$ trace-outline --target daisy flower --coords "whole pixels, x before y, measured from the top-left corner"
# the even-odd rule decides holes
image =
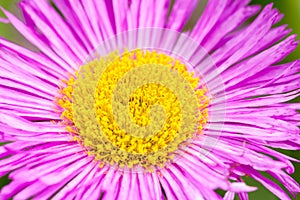
[[[287,103],[299,95],[300,62],[279,63],[296,48],[298,42],[285,25],[273,27],[284,17],[270,4],[263,8],[256,5],[248,5],[250,0],[209,0],[202,14],[191,31],[184,29],[198,4],[198,0],[96,0],[22,0],[19,5],[23,15],[22,20],[2,8],[6,18],[0,20],[14,26],[37,50],[33,51],[8,41],[4,38],[0,38],[0,130],[2,145],[0,149],[0,175],[9,177],[10,183],[1,189],[0,198],[21,200],[28,199],[169,199],[248,199],[248,193],[258,189],[245,183],[245,177],[249,177],[259,182],[280,199],[292,199],[300,190],[299,184],[289,176],[295,171],[292,162],[298,160],[281,153],[275,149],[300,150],[299,127],[299,103]]]

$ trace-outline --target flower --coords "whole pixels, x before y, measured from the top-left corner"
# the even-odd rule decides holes
[[[8,19],[0,19],[11,24],[39,50],[35,52],[0,38],[1,80],[0,111],[0,131],[4,144],[1,148],[0,175],[7,175],[12,181],[0,191],[1,199],[50,199],[172,199],[233,199],[236,194],[241,199],[248,199],[247,193],[254,191],[255,187],[247,185],[243,180],[245,176],[255,179],[281,199],[289,199],[300,190],[299,184],[288,175],[295,172],[291,161],[298,161],[274,149],[300,150],[299,124],[299,103],[286,103],[299,95],[299,81],[300,61],[283,64],[276,64],[296,48],[295,35],[288,36],[290,31],[284,26],[272,27],[283,17],[271,4],[266,6],[250,24],[244,23],[259,12],[260,6],[248,6],[249,1],[235,0],[209,0],[200,19],[191,31],[182,31],[197,4],[195,0],[176,0],[169,11],[171,0],[131,1],[122,0],[104,1],[88,0],[60,1],[23,0],[20,4],[25,22],[18,19],[6,10],[2,9]],[[217,193],[217,188],[226,191],[224,197]],[[277,182],[265,177],[265,173],[274,178]],[[276,182],[285,186],[287,194]]]

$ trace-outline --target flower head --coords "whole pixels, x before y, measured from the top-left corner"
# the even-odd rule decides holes
[[[249,1],[235,0],[209,0],[200,18],[191,31],[183,31],[197,4],[196,0],[176,0],[173,4],[170,0],[141,1],[116,0],[110,1],[82,0],[54,0],[50,2],[42,0],[23,0],[20,4],[24,18],[24,22],[2,8],[7,18],[0,21],[11,23],[26,39],[39,49],[35,52],[0,38],[0,131],[4,144],[1,148],[0,175],[8,175],[12,182],[0,191],[1,198],[28,199],[178,199],[234,199],[235,194],[241,199],[248,199],[247,193],[257,190],[243,181],[246,176],[255,179],[281,199],[289,199],[300,191],[299,184],[288,175],[295,171],[291,162],[297,160],[275,150],[277,149],[300,150],[298,103],[286,103],[299,95],[299,61],[283,64],[277,64],[297,47],[294,35],[288,36],[290,31],[284,26],[273,27],[283,16],[269,4],[259,12],[260,6],[248,6]],[[287,193],[265,174],[274,178],[286,188]],[[255,20],[249,24],[244,23],[257,13]],[[217,194],[216,189],[225,190],[225,195]]]

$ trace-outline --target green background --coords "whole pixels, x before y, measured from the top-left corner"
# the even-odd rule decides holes
[[[265,5],[271,2],[274,2],[274,7],[278,8],[285,16],[280,24],[289,24],[289,28],[293,29],[293,33],[300,35],[300,0],[272,0],[274,1],[266,0],[253,0],[251,4],[258,4]],[[4,37],[19,44],[26,46],[27,48],[34,49],[34,47],[27,42],[11,25],[7,24],[0,24],[0,36]],[[279,199],[273,195],[273,194],[263,187],[258,183],[248,178],[245,179],[248,184],[256,186],[260,188],[256,191],[250,194],[250,199],[261,200],[268,200]],[[18,16],[21,16],[20,12],[17,7],[16,0],[0,0],[0,5],[5,8],[9,10]],[[299,58],[300,52],[300,44],[294,53],[289,55],[284,61],[291,61]],[[299,184],[300,181],[300,163],[294,163],[297,172],[292,175],[296,180]],[[284,153],[296,158],[300,159],[300,155],[299,151],[283,151]],[[0,181],[0,188],[7,183],[7,180],[3,177]],[[0,17],[4,17],[4,16],[0,11]],[[297,199],[300,199],[299,194]],[[300,39],[299,35],[297,39]],[[294,101],[298,101],[298,99]]]

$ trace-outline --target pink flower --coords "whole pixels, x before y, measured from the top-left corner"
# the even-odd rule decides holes
[[[248,199],[248,193],[257,189],[247,185],[242,179],[246,176],[255,179],[281,199],[289,199],[300,191],[299,184],[288,175],[295,171],[292,162],[297,160],[275,150],[277,149],[300,150],[299,127],[299,103],[286,103],[299,95],[300,61],[283,64],[277,64],[295,49],[298,43],[285,25],[273,27],[283,16],[269,4],[259,12],[260,6],[249,6],[246,0],[209,0],[203,13],[191,31],[183,31],[197,4],[197,0],[176,0],[170,12],[171,0],[112,0],[54,0],[50,2],[43,0],[22,0],[20,6],[24,18],[24,22],[2,8],[7,18],[0,21],[8,22],[39,50],[32,51],[0,38],[0,131],[4,144],[0,149],[0,176],[8,175],[11,182],[2,188],[0,194],[1,199],[92,199],[197,199],[234,199],[235,194],[241,199]],[[287,189],[288,193],[272,180],[263,175],[268,174]],[[151,135],[144,135],[158,127],[162,128]],[[257,14],[255,20],[249,24],[245,21]],[[120,85],[121,97],[114,93]],[[224,197],[217,193],[217,189],[225,191]],[[126,117],[136,123],[131,127]],[[156,104],[162,105],[164,109],[156,108]],[[183,126],[193,130],[184,131]],[[168,71],[176,72],[169,76]],[[116,106],[110,103],[116,101]]]

